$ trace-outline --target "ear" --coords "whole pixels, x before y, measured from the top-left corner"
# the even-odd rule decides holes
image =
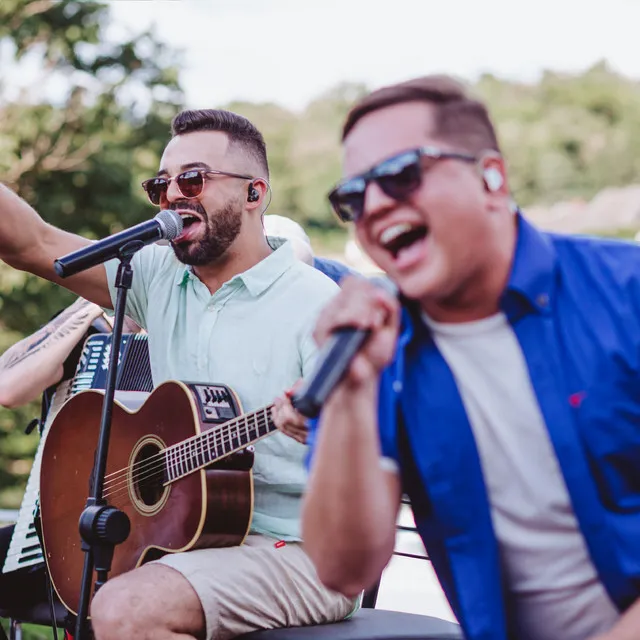
[[[258,209],[262,214],[266,209],[265,202],[265,198],[268,192],[270,192],[271,188],[267,179],[263,177],[256,177],[249,183],[248,187],[249,191],[253,188],[255,196],[247,198],[246,207],[249,210],[253,210]],[[267,202],[267,207],[269,203]]]
[[[506,195],[509,193],[506,176],[506,171],[503,158],[496,151],[486,151],[481,154],[478,164],[478,168],[486,191],[490,193],[500,193]]]

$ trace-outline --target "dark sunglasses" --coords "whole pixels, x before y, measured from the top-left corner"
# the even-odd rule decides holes
[[[448,159],[455,159],[467,162],[476,162],[477,158],[473,155],[462,153],[443,151],[434,147],[428,146],[404,152],[384,160],[365,173],[346,180],[337,185],[329,194],[328,198],[333,209],[341,220],[347,222],[356,222],[362,217],[364,206],[366,189],[370,182],[375,182],[386,195],[398,201],[404,201],[421,186],[423,170],[428,170],[437,160]],[[431,165],[425,167],[425,159],[432,161]]]
[[[203,191],[206,178],[213,175],[221,175],[243,179],[252,180],[252,176],[216,170],[192,169],[184,172],[172,178],[162,177],[157,177],[148,179],[142,182],[142,186],[152,204],[159,205],[162,197],[166,195],[172,180],[175,180],[179,191],[183,197],[189,199],[198,197]]]

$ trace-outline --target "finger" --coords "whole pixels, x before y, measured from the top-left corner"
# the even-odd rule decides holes
[[[291,430],[286,434],[302,444],[306,444],[308,433],[308,431],[304,430]]]
[[[285,392],[285,394],[287,398],[291,398],[295,393],[302,385],[304,382],[303,378],[300,378],[294,383],[290,389]]]
[[[272,418],[277,427],[284,430],[293,427],[293,428],[304,429],[306,428],[306,419],[293,408],[290,402],[281,401],[272,410]]]
[[[294,427],[291,425],[286,425],[278,429],[283,433],[288,436],[298,441],[298,442],[305,443],[308,435],[308,430]]]
[[[305,419],[299,417],[299,414],[294,416],[287,416],[286,420],[286,424],[290,426],[291,429],[306,430],[307,428],[307,424]]]
[[[385,309],[390,314],[399,309],[399,301],[397,297],[392,295],[391,293],[380,287],[375,287],[373,294],[377,307]]]
[[[292,429],[293,432],[301,436],[307,437],[305,436],[308,434],[309,430],[305,425],[301,426],[297,426]]]
[[[319,317],[314,333],[314,338],[319,345],[323,344],[330,334],[338,328],[346,326],[364,329],[371,329],[373,322],[373,315],[377,308],[391,308],[394,302],[387,297],[379,298],[371,284],[364,287],[354,287],[352,293],[344,291],[326,307]]]
[[[294,424],[298,423],[300,419],[299,414],[295,411],[290,403],[281,405],[278,410],[281,419],[285,422]]]
[[[276,427],[281,430],[284,430],[287,426],[288,421],[284,417],[282,409],[274,406],[271,411],[271,418]]]

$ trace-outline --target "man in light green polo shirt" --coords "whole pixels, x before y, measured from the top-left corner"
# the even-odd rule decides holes
[[[165,150],[157,176],[143,183],[151,202],[164,209],[175,209],[184,219],[184,231],[169,246],[149,245],[133,258],[133,286],[128,297],[127,314],[147,330],[154,384],[170,379],[225,383],[236,391],[246,412],[267,405],[308,371],[315,352],[312,332],[318,312],[339,289],[328,277],[295,258],[288,242],[274,249],[263,234],[262,217],[270,193],[265,141],[249,120],[227,111],[186,111],[174,118],[172,137]],[[303,462],[306,447],[283,433],[276,433],[257,443],[254,469],[255,512],[249,537],[241,547],[201,550],[171,555],[108,581],[91,604],[92,621],[97,640],[126,637],[145,638],[227,638],[256,629],[324,623],[345,618],[353,608],[353,602],[323,587],[300,543],[300,503],[306,480]],[[52,268],[54,259],[88,244],[87,240],[48,226],[28,205],[5,187],[0,187],[0,258],[14,266],[60,282]],[[99,305],[111,308],[117,264],[108,263],[64,280],[64,285]]]

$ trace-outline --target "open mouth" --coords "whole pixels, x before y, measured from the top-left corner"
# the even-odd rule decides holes
[[[187,228],[193,224],[202,221],[199,217],[193,214],[187,213],[180,213],[180,216],[183,222],[183,228]]]
[[[399,223],[386,228],[379,236],[379,244],[385,249],[390,252],[395,259],[405,250],[415,245],[426,238],[429,231],[426,225],[415,225],[407,223]]]
[[[182,212],[178,211],[179,214],[183,222],[183,229],[179,237],[177,237],[173,242],[182,242],[192,240],[199,232],[199,230],[203,222],[202,218],[193,213],[184,211]]]

